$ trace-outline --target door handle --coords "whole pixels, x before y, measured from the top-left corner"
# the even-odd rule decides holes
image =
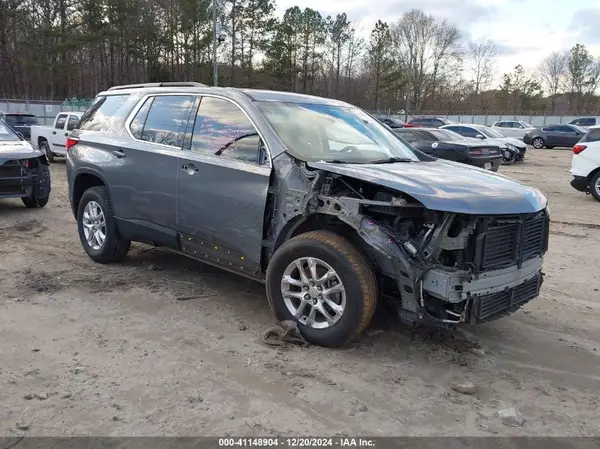
[[[181,169],[187,173],[187,174],[192,175],[198,172],[198,168],[193,164],[185,164],[181,166]]]
[[[111,152],[113,153],[112,154],[118,158],[122,158],[126,157],[126,155],[123,151],[119,150],[115,150]]]
[[[58,133],[55,131],[53,131],[52,134],[55,135]]]

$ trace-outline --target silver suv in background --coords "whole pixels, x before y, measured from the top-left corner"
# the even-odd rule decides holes
[[[260,90],[209,87],[192,83],[162,83],[115,87],[99,94],[67,141],[67,171],[70,201],[82,246],[91,259],[104,264],[125,258],[132,240],[156,245],[265,283],[268,301],[278,320],[294,320],[308,342],[337,347],[366,329],[378,304],[386,304],[402,322],[445,327],[465,323],[475,324],[510,314],[540,294],[543,258],[548,246],[549,217],[546,198],[538,190],[478,168],[433,158],[415,149],[366,112],[344,102],[306,95]]]

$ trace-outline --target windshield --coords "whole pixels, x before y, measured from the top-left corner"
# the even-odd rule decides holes
[[[479,127],[475,129],[480,132],[489,138],[501,138],[505,137],[504,135],[497,131],[491,128],[485,127]]]
[[[4,122],[3,124],[0,120],[0,141],[19,141],[20,139],[16,133],[7,125]]]
[[[527,122],[520,122],[522,126],[524,126],[526,128],[534,128],[534,126]]]
[[[589,131],[577,125],[570,125],[574,128],[581,133],[585,134]]]
[[[450,141],[465,140],[465,137],[453,131],[444,129],[432,129],[428,131],[437,138],[437,139],[442,140]]]
[[[276,102],[256,102],[258,108],[262,112],[290,153],[302,160],[350,163],[370,163],[391,158],[397,158],[412,161],[420,161],[415,153],[393,133],[375,119],[356,107],[319,104]]]
[[[37,124],[37,119],[35,115],[10,114],[6,114],[4,118],[7,123],[13,126],[29,126]]]

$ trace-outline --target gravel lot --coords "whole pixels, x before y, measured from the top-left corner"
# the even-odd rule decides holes
[[[541,297],[511,317],[449,336],[422,331],[414,333],[381,316],[364,337],[340,351],[313,347],[271,348],[260,343],[260,333],[273,323],[263,286],[161,250],[136,244],[123,264],[104,266],[91,263],[80,245],[68,203],[63,161],[52,164],[53,196],[45,210],[26,210],[18,200],[0,202],[0,434],[5,436],[30,435],[301,435],[600,435],[599,405],[600,385],[600,204],[570,188],[568,171],[571,157],[570,151],[532,150],[528,160],[517,166],[501,167],[501,172],[538,187],[549,197],[553,221]],[[526,420],[521,426],[505,426],[497,415],[498,410],[515,407]],[[454,381],[471,381],[478,387],[474,395],[461,394],[450,389]]]

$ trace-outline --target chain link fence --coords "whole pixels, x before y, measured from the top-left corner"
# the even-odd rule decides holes
[[[29,100],[27,99],[0,99],[0,112],[10,113],[14,112],[33,114],[37,117],[40,125],[49,125],[53,124],[56,115],[62,112],[81,111],[85,111],[92,101],[92,99],[85,99],[74,98],[70,99],[66,99],[62,102],[58,101]]]

